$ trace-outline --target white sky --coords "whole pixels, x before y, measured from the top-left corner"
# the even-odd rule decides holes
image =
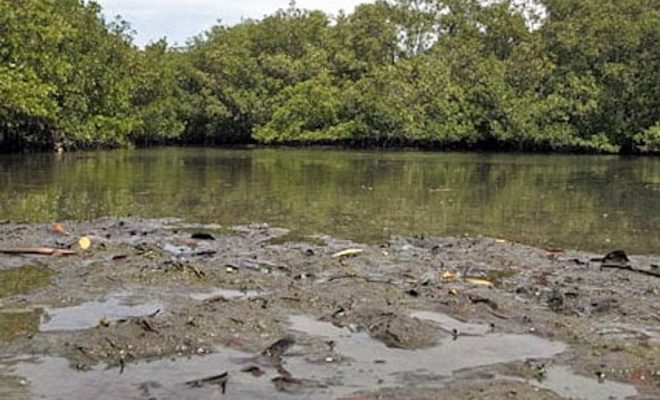
[[[95,0],[102,6],[107,20],[111,20],[115,15],[120,15],[131,24],[132,28],[137,31],[136,40],[137,44],[142,45],[166,36],[170,43],[184,44],[187,39],[200,33],[215,24],[217,20],[221,20],[223,24],[235,24],[243,18],[260,18],[277,10],[288,6],[289,0],[111,0]],[[335,13],[341,9],[351,12],[356,4],[371,2],[367,0],[299,0],[295,2],[299,8],[312,9],[318,9],[331,13]]]

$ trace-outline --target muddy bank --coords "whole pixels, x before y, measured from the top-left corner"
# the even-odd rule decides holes
[[[142,398],[146,399],[251,398],[371,399],[520,398],[651,399],[660,396],[660,280],[656,273],[659,256],[631,256],[626,269],[603,267],[597,255],[561,249],[538,249],[491,238],[393,238],[379,245],[366,245],[326,236],[298,237],[285,230],[264,225],[228,227],[184,223],[176,219],[152,220],[129,218],[63,224],[55,230],[51,224],[0,224],[0,249],[41,248],[72,250],[73,255],[0,254],[0,397],[9,399],[50,398]],[[78,238],[89,237],[92,247],[82,251]]]

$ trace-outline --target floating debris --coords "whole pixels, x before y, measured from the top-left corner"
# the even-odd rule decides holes
[[[256,377],[260,377],[266,373],[261,367],[254,365],[241,369],[241,372],[248,373]]]
[[[222,395],[226,393],[226,387],[229,377],[228,372],[222,372],[224,373],[186,382],[186,385],[193,387],[202,387],[206,385],[216,385],[220,386]]]
[[[295,339],[291,337],[287,337],[279,340],[274,343],[264,350],[261,354],[264,356],[272,358],[281,358],[284,353],[291,347],[295,344]]]

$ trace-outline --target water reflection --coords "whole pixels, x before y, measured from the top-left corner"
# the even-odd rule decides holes
[[[54,272],[50,269],[34,265],[27,265],[20,267],[0,270],[0,300],[5,297],[17,294],[27,293],[31,290],[46,286]]]
[[[541,246],[565,247],[599,251],[623,248],[634,253],[657,253],[660,249],[660,159],[613,157],[397,152],[271,149],[241,150],[168,148],[158,149],[55,155],[0,156],[0,219],[38,221],[68,219],[88,219],[106,215],[177,216],[196,221],[230,224],[266,222],[293,229],[301,234],[327,233],[361,241],[379,241],[393,233],[439,235],[470,233],[489,235]]]
[[[44,332],[88,329],[99,325],[101,320],[113,321],[130,318],[145,316],[160,312],[165,307],[161,304],[153,301],[147,302],[131,302],[131,296],[127,294],[115,294],[101,301],[92,301],[73,306],[61,308],[45,308],[45,315],[41,318],[40,331]]]

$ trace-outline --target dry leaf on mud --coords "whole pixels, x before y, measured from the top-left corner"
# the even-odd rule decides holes
[[[69,235],[69,232],[65,230],[64,226],[61,224],[57,223],[52,226],[52,231],[55,233],[62,235]]]
[[[91,241],[89,237],[85,236],[84,236],[80,238],[78,242],[79,246],[82,250],[86,250],[90,248],[91,246]]]
[[[354,256],[359,254],[363,252],[363,249],[354,248],[350,248],[338,252],[332,255],[332,258],[346,257],[350,256]]]
[[[564,252],[565,251],[561,248],[546,248],[545,251],[550,254],[560,254]]]
[[[476,278],[466,278],[465,281],[471,284],[485,286],[491,287],[495,285],[494,284],[488,280]]]
[[[456,279],[457,278],[457,274],[453,272],[448,271],[444,271],[442,275],[442,279],[448,281],[452,281]]]

